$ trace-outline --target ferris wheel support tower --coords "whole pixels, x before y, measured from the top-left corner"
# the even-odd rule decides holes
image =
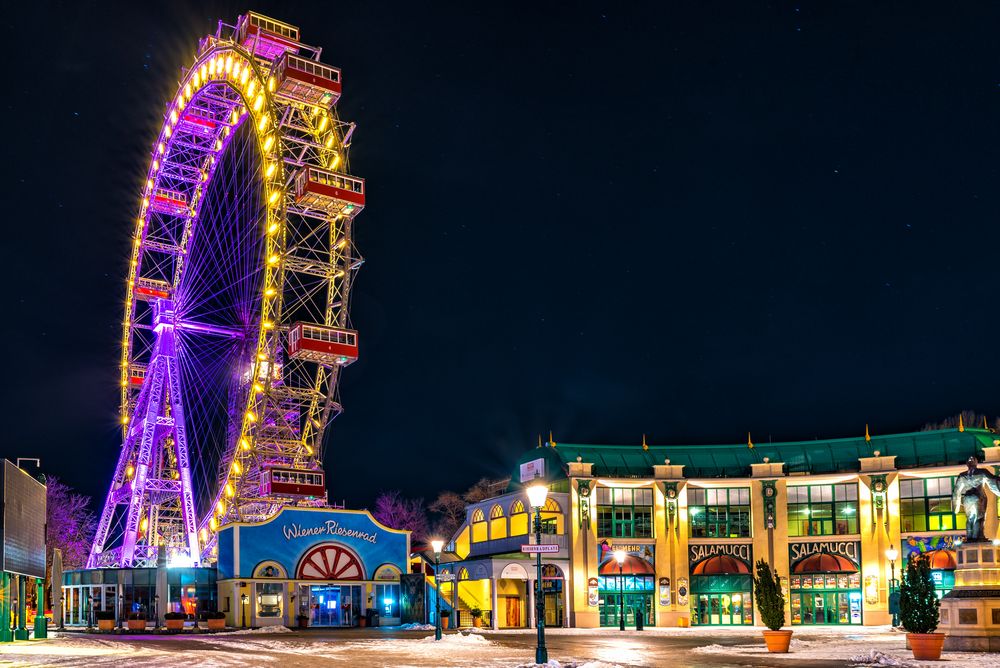
[[[205,564],[215,560],[217,530],[226,523],[264,521],[285,505],[326,506],[323,442],[325,427],[341,410],[338,394],[340,370],[358,358],[358,333],[350,328],[348,307],[352,277],[363,261],[353,245],[353,221],[365,206],[365,181],[348,173],[347,155],[355,125],[339,120],[335,107],[343,89],[340,70],[320,62],[321,49],[302,44],[296,27],[249,11],[200,41],[194,63],[184,69],[153,148],[134,233],[127,287],[120,370],[122,447],[87,566],[152,566],[161,545],[174,563]]]

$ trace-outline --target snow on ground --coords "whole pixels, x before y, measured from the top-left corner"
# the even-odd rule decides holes
[[[623,668],[619,665],[597,661],[590,661],[583,663],[566,663],[555,660],[550,660],[546,663],[542,664],[535,663],[523,664],[516,668]]]
[[[231,636],[250,635],[283,634],[292,632],[292,630],[284,626],[266,626],[255,629],[242,629],[237,631],[233,631],[226,634]],[[209,638],[212,636],[194,636],[192,637]]]
[[[790,666],[801,665],[812,660],[841,660],[855,666],[893,666],[901,668],[926,668],[946,666],[974,666],[978,668],[1000,668],[1000,655],[993,653],[976,653],[944,652],[940,662],[914,660],[911,651],[905,648],[905,634],[897,632],[886,632],[887,627],[870,627],[884,629],[881,633],[877,632],[856,634],[852,633],[828,633],[824,628],[821,636],[806,636],[810,639],[792,638],[789,654],[768,653],[762,638],[749,644],[725,645],[713,644],[692,649],[693,653],[721,655],[737,658],[759,658],[766,655],[770,660],[782,661],[787,660]]]
[[[393,627],[385,627],[391,629],[408,630],[425,631],[433,631],[436,627],[432,624],[409,623]]]

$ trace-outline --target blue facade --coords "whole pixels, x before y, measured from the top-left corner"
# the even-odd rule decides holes
[[[372,581],[381,567],[389,565],[401,573],[406,573],[409,550],[409,532],[391,529],[376,522],[367,511],[323,509],[285,508],[269,521],[258,524],[238,524],[225,526],[219,531],[218,580],[255,577],[269,564],[276,568],[278,577],[296,579]],[[321,560],[310,567],[308,554],[323,545],[333,545],[345,552],[345,561],[356,554],[361,569],[345,566],[339,574],[335,564],[327,564]],[[324,572],[323,566],[328,566],[330,572]]]

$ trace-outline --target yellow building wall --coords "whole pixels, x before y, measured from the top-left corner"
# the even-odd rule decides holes
[[[597,578],[596,493],[597,482],[591,478],[590,503],[590,519],[581,526],[580,501],[578,486],[578,478],[570,478],[570,512],[566,520],[569,524],[571,571],[570,579],[571,597],[570,624],[582,628],[599,628],[599,607],[588,605],[588,579],[591,573]]]

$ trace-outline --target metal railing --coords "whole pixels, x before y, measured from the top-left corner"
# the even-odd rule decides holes
[[[452,620],[456,620],[457,628],[474,627],[474,619],[469,610],[464,610],[460,609],[453,612]],[[481,627],[492,628],[492,610],[482,610]]]

